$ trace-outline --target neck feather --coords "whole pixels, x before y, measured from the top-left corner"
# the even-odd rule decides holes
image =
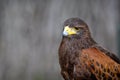
[[[63,39],[63,43],[64,41],[66,45],[67,46],[77,49],[84,49],[88,48],[97,44],[91,37],[87,37],[79,39],[70,38],[64,37]]]

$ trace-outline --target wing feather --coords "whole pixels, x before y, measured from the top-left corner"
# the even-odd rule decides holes
[[[104,53],[108,56],[115,61],[120,64],[120,60],[115,54],[108,51],[100,46],[97,46],[95,47]]]
[[[120,73],[120,64],[118,64],[115,60],[111,59],[112,58],[108,56],[100,50],[96,48],[91,48],[87,49],[84,49],[83,48],[82,53],[80,57],[80,61],[83,61],[80,63],[85,63],[83,64],[88,66],[87,67],[91,73],[91,75],[93,75],[99,80],[103,80],[101,79],[108,80],[112,80],[112,79],[116,80],[120,80],[120,75],[119,77]]]

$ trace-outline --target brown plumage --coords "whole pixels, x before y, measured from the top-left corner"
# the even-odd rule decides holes
[[[63,37],[59,48],[59,61],[61,69],[61,73],[64,79],[65,80],[120,80],[120,62],[119,58],[118,58],[112,53],[99,46],[92,38],[89,31],[87,24],[85,22],[78,18],[71,18],[67,20],[64,23]]]

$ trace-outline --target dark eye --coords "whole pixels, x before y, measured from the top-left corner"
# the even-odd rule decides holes
[[[79,30],[79,28],[77,27],[73,27],[77,30]]]

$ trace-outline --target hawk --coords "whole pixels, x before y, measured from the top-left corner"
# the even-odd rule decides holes
[[[96,43],[91,36],[88,26],[84,21],[78,18],[70,18],[65,21],[63,27],[63,35],[61,43],[59,47],[59,61],[61,69],[61,75],[63,76],[64,80],[120,80],[120,59],[116,57],[117,56],[107,50],[103,48]]]

